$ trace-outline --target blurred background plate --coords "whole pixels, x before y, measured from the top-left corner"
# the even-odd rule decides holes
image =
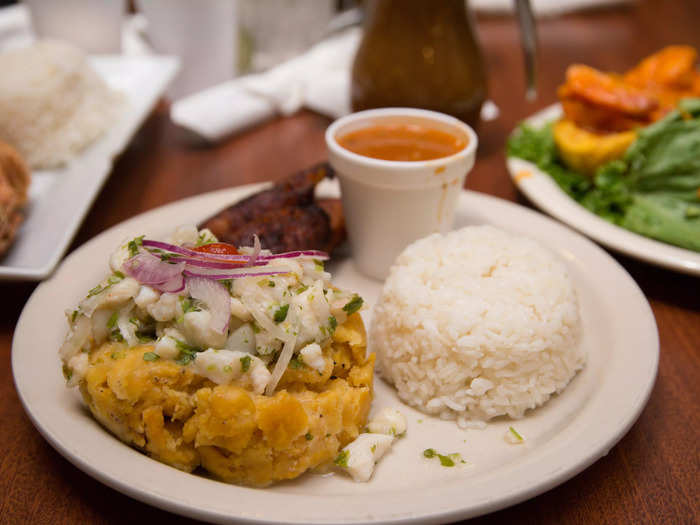
[[[695,252],[648,238],[622,228],[611,223],[590,212],[566,194],[549,175],[530,162],[514,157],[508,157],[507,162],[508,170],[513,181],[521,192],[540,209],[559,220],[571,226],[592,239],[611,249],[637,259],[662,267],[692,275],[700,276],[700,253]],[[555,104],[528,118],[525,122],[535,127],[539,127],[561,116],[561,105]]]
[[[49,275],[65,252],[95,198],[110,174],[114,158],[125,148],[179,69],[178,58],[162,56],[115,56],[91,56],[89,62],[111,87],[123,93],[127,99],[121,118],[103,135],[63,168],[59,169],[33,172],[25,221],[18,232],[16,241],[0,265],[0,280],[41,280]]]

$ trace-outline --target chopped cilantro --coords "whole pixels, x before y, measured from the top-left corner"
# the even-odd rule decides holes
[[[226,373],[231,373],[232,371],[232,367],[230,365],[226,365],[223,367],[223,371]]]
[[[305,435],[305,439],[308,441],[311,441],[313,439],[313,435],[307,432]]]
[[[275,282],[271,280],[269,280],[267,286],[270,287],[275,287]]]
[[[243,373],[247,372],[249,370],[251,363],[251,357],[247,355],[245,356],[240,358],[241,365],[241,369]]]
[[[102,292],[104,290],[103,289],[102,285],[98,285],[93,288],[89,290],[87,297],[91,297],[96,295]]]
[[[428,458],[432,458],[436,456],[436,452],[434,449],[430,448],[426,449],[423,452],[424,457]]]
[[[139,247],[142,246],[142,242],[145,236],[143,235],[133,239],[133,240],[129,242],[127,246],[129,251],[130,256],[133,257],[137,255]]]
[[[322,272],[323,270],[324,272],[324,264],[322,261],[315,259],[313,260],[315,267],[316,271]]]
[[[107,322],[107,328],[112,329],[116,326],[118,318],[118,312],[115,311],[109,318]]]
[[[289,363],[289,367],[293,369],[299,369],[304,366],[304,364],[298,357],[293,357],[290,361]]]
[[[76,308],[71,314],[71,318],[70,316],[71,323],[74,323],[77,318],[79,312]]]
[[[63,375],[66,381],[68,381],[72,378],[73,372],[72,368],[71,368],[64,364],[62,368]]]
[[[146,361],[156,361],[160,359],[160,355],[150,351],[143,354],[143,360]]]
[[[300,294],[304,292],[308,289],[308,286],[306,285],[300,285],[296,290],[296,294]]]
[[[341,450],[334,460],[334,464],[335,464],[342,467],[348,467],[349,451],[345,450]]]
[[[523,441],[525,439],[511,426],[510,425],[509,430],[514,437],[519,441]]]
[[[196,311],[200,311],[200,308],[196,306],[194,301],[188,297],[180,297],[180,303],[184,314],[185,313]]]
[[[110,355],[111,359],[116,360],[120,359],[124,357],[124,353],[122,352],[112,352]]]
[[[286,319],[288,312],[289,308],[289,304],[285,304],[277,309],[274,314],[273,318],[274,322],[278,324],[282,322]]]
[[[363,299],[358,295],[354,295],[352,299],[342,308],[349,315],[350,315],[358,311],[362,307],[363,303]]]
[[[328,321],[330,329],[330,333],[333,333],[337,327],[337,319],[333,316],[331,315],[328,319]]]
[[[202,350],[194,346],[188,344],[182,341],[175,339],[176,345],[179,351],[178,360],[177,358],[176,363],[182,365],[186,365],[195,360],[197,352],[203,351]]]
[[[211,244],[217,242],[217,239],[207,230],[203,230],[199,235],[196,244],[196,248],[207,244]]]
[[[232,291],[232,283],[233,283],[232,279],[223,279],[225,280],[220,280],[219,283],[223,285],[229,292],[230,294]]]
[[[376,452],[377,446],[376,444],[375,444],[371,446],[371,452],[374,453]]]
[[[117,279],[121,280],[125,278],[125,274],[120,271],[115,271],[112,276],[111,278]]]
[[[124,342],[124,338],[119,330],[120,329],[116,329],[112,330],[109,336],[109,337],[111,341],[120,342]]]
[[[261,332],[261,329],[259,325],[254,321],[253,321],[251,325],[254,333],[257,334]]]
[[[442,466],[447,467],[451,467],[455,466],[455,463],[451,457],[445,455],[439,454],[438,455],[439,459]]]

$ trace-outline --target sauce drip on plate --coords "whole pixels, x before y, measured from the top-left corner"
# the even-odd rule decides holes
[[[431,160],[450,156],[462,150],[467,144],[467,139],[430,127],[416,124],[378,124],[349,132],[336,139],[339,145],[352,152],[368,157],[385,160],[396,161],[418,161]]]

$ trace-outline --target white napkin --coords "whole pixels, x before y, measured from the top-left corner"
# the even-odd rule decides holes
[[[354,28],[317,44],[307,52],[264,73],[240,77],[176,101],[171,108],[171,117],[174,122],[212,141],[268,119],[278,114],[289,115],[297,111],[303,106],[334,118],[349,113],[350,69],[361,34],[360,28]]]
[[[530,0],[534,13],[538,17],[554,16],[570,12],[630,2],[634,0]],[[469,4],[471,8],[479,12],[498,14],[507,13],[514,11],[514,4],[513,0],[469,0]]]

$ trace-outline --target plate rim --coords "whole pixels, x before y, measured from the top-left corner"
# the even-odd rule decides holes
[[[553,180],[549,175],[534,164],[519,157],[506,156],[507,169],[514,184],[537,208],[608,248],[615,251],[650,264],[690,275],[700,276],[700,254],[686,249],[641,235],[610,223],[589,211],[566,194]],[[560,103],[555,103],[525,118],[522,123],[538,126],[547,121],[562,115],[562,109]],[[522,171],[528,172],[530,176],[521,176]],[[517,126],[511,134],[517,131]]]
[[[385,517],[372,523],[433,523],[476,516],[510,506],[540,494],[562,483],[579,473],[601,457],[624,436],[637,419],[646,404],[654,385],[658,369],[659,341],[655,319],[648,302],[636,283],[621,265],[597,245],[565,226],[539,213],[512,202],[475,192],[465,191],[460,196],[460,203],[479,200],[495,206],[506,206],[525,214],[577,239],[613,268],[616,273],[621,273],[630,292],[638,297],[641,315],[646,316],[645,327],[651,336],[648,370],[645,376],[646,382],[640,386],[633,409],[626,413],[623,423],[607,434],[603,440],[591,445],[585,453],[585,458],[574,462],[526,488],[517,488],[509,493],[485,500],[467,507],[452,508],[441,512]],[[102,483],[135,499],[168,511],[195,518],[224,523],[232,521],[256,524],[283,522],[278,519],[223,514],[216,510],[199,508],[195,505],[179,502],[153,491],[148,492],[128,485],[126,481],[112,477],[97,466],[88,464],[74,454],[36,418],[22,388],[22,378],[18,378],[16,363],[18,353],[17,334],[23,330],[23,319],[43,290],[51,284],[52,278],[38,287],[27,302],[20,317],[12,344],[12,370],[16,389],[21,402],[32,423],[54,448],[74,465]],[[103,232],[77,249],[66,258],[62,265],[90,250],[92,243],[102,236],[114,235],[113,230],[150,219],[162,212],[164,208],[177,208],[201,200],[230,194],[232,200],[240,198],[269,184],[262,183],[221,190],[185,199],[140,214]],[[340,520],[324,519],[317,523],[367,523],[371,521],[361,519],[344,519]],[[289,519],[282,523],[306,523],[307,519]],[[150,461],[164,468],[171,469],[146,457]]]

